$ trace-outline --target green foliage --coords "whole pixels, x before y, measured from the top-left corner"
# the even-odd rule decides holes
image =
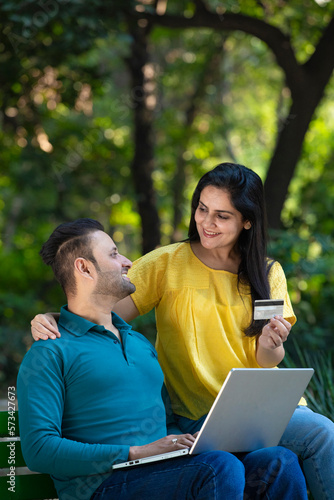
[[[333,350],[319,351],[310,352],[300,347],[297,342],[293,342],[293,355],[287,354],[282,365],[288,368],[303,367],[310,367],[314,368],[315,372],[305,393],[306,400],[308,405],[312,410],[325,416],[334,421],[334,394],[333,371]]]
[[[333,239],[329,236],[317,234],[302,237],[297,235],[295,231],[287,230],[273,233],[269,250],[270,255],[281,263],[285,271],[288,282],[288,289],[297,318],[297,322],[292,331],[293,335],[305,350],[334,349],[334,340],[333,336],[334,322],[332,311],[334,300],[334,268]]]
[[[0,256],[2,267],[0,290],[1,343],[0,374],[3,384],[14,377],[19,363],[30,341],[29,327],[31,318],[38,312],[59,309],[65,298],[49,271],[41,262],[37,252],[57,224],[80,217],[98,218],[114,238],[121,252],[134,259],[140,255],[141,231],[130,167],[133,154],[133,109],[140,103],[141,89],[132,88],[125,63],[132,40],[127,30],[126,12],[131,12],[134,2],[121,0],[112,2],[51,0],[46,2],[4,0],[1,4],[0,57]],[[162,244],[169,243],[176,229],[179,240],[186,236],[191,194],[199,177],[218,162],[234,160],[253,168],[264,179],[276,137],[290,100],[282,75],[266,45],[255,37],[239,32],[223,33],[200,29],[179,30],[155,27],[150,34],[152,57],[147,69],[154,83],[155,149],[154,184],[162,227]],[[282,214],[285,231],[274,234],[270,253],[281,262],[288,276],[289,289],[298,320],[292,332],[300,344],[309,350],[333,348],[333,255],[333,168],[334,126],[332,105],[334,89],[332,81],[310,127],[301,159]],[[222,16],[230,12],[256,17],[281,28],[291,37],[300,63],[307,59],[334,9],[331,3],[323,7],[310,0],[302,4],[296,0],[282,6],[271,0],[261,4],[255,0],[219,2],[208,0],[207,5]],[[137,319],[133,326],[154,341],[155,335],[153,314]],[[195,3],[169,0],[168,13],[194,15]],[[181,218],[174,227],[174,211],[180,207]],[[178,170],[184,175],[179,183]]]

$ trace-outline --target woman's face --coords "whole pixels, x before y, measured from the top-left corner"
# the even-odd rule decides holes
[[[252,226],[249,222],[244,220],[242,214],[235,209],[231,203],[229,194],[226,190],[212,186],[207,186],[202,190],[198,206],[195,212],[195,220],[201,243],[203,247],[210,250],[222,248],[232,249],[237,242],[240,234],[243,229],[248,229]]]

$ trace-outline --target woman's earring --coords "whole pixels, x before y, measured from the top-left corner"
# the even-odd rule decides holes
[[[244,227],[247,231],[248,230],[251,228],[251,224],[248,220],[248,223],[247,221]]]

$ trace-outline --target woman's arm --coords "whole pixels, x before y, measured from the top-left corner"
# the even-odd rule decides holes
[[[117,303],[114,308],[113,311],[121,317],[124,321],[129,322],[136,318],[138,315],[139,317],[139,312],[131,296],[127,296],[127,297],[118,302]]]
[[[49,338],[54,339],[61,336],[59,332],[57,322],[59,319],[59,313],[47,313],[43,314],[39,314],[35,316],[31,322],[31,332],[33,337],[35,341],[41,340],[46,340]]]
[[[31,322],[31,332],[35,341],[41,340],[46,340],[49,338],[54,339],[61,336],[59,332],[57,322],[59,319],[59,313],[47,313],[45,314],[39,314],[35,316]],[[138,316],[139,312],[130,295],[117,303],[113,311],[120,316],[124,321],[129,322]]]
[[[257,341],[256,360],[259,365],[265,368],[274,367],[284,359],[285,351],[283,344],[287,339],[291,329],[291,324],[281,316],[275,316],[262,330],[262,332]]]

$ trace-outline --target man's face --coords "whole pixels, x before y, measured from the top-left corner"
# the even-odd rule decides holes
[[[119,254],[115,244],[109,235],[101,231],[96,231],[91,238],[92,251],[97,263],[95,267],[98,277],[96,286],[94,291],[94,295],[106,295],[116,297],[119,301],[134,292],[136,288],[127,276],[127,272],[132,267],[132,262],[125,257]]]

